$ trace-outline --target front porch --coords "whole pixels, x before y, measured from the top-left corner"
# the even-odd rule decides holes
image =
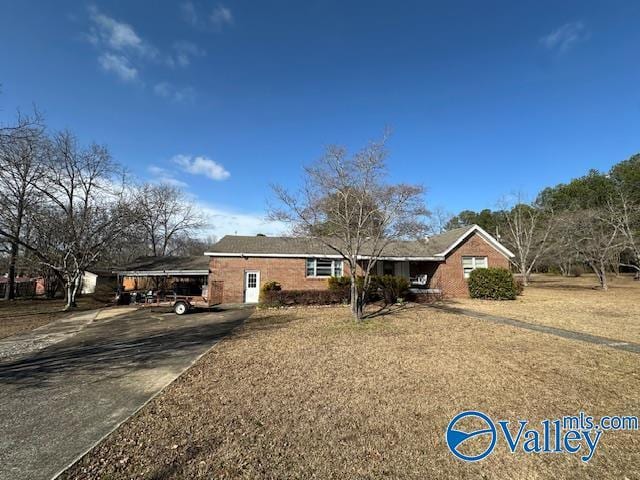
[[[375,275],[391,275],[405,278],[410,284],[410,292],[417,294],[437,294],[441,293],[441,289],[435,280],[436,276],[435,274],[439,266],[443,262],[437,261],[419,261],[397,260],[379,260],[375,266]]]

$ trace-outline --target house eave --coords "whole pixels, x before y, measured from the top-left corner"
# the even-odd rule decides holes
[[[443,261],[446,259],[442,256],[380,256],[377,260],[400,261]],[[366,256],[362,256],[361,259],[366,259],[371,258]]]
[[[212,252],[205,252],[204,256],[217,257],[252,258],[323,258],[338,259],[345,258],[341,255],[333,254],[315,254],[311,253],[305,254],[286,254],[264,253],[244,253]],[[379,256],[375,258],[378,260],[401,261],[443,261],[445,260],[444,256],[439,255],[437,256]],[[356,258],[359,260],[367,260],[373,257],[370,255],[360,255]]]
[[[205,270],[167,270],[159,271],[155,270],[151,271],[136,270],[132,271],[116,271],[112,272],[121,276],[130,277],[146,277],[163,276],[161,277],[170,276],[209,276],[209,269]]]

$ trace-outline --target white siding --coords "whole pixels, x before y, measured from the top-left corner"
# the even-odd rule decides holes
[[[95,293],[96,285],[98,276],[96,274],[89,272],[85,272],[83,277],[82,282],[81,294],[91,294]]]

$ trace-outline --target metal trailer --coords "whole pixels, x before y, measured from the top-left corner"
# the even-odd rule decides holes
[[[170,305],[174,312],[178,315],[182,315],[190,311],[195,308],[210,308],[206,293],[206,289],[203,289],[203,293],[201,297],[181,296],[176,295]]]
[[[144,299],[144,301],[138,304],[141,308],[164,307],[171,308],[177,315],[182,315],[196,308],[209,308],[213,306],[208,302],[207,287],[204,285],[202,295],[196,296],[177,295],[177,294],[162,295],[156,294],[152,296],[147,295]]]

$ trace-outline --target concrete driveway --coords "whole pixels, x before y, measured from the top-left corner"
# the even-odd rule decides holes
[[[30,355],[0,362],[0,480],[49,479],[56,475],[115,428],[178,376],[213,345],[248,317],[254,310],[237,308],[210,312],[194,313],[178,317],[174,314],[148,310],[140,310],[101,321],[95,321],[65,340]]]

